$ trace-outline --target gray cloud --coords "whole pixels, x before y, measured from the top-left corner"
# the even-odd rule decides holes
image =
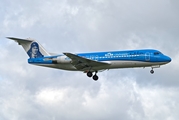
[[[109,1],[105,0],[95,0],[87,1],[79,0],[73,1],[69,0],[65,0],[46,2],[41,0],[35,1],[21,1],[17,0],[11,1],[5,0],[0,5],[0,23],[0,52],[1,54],[0,59],[1,63],[0,68],[0,119],[5,120],[13,119],[14,120],[37,120],[62,119],[66,120],[71,119],[93,119],[100,120],[114,119],[139,120],[168,119],[175,120],[179,117],[177,111],[179,111],[178,83],[179,60],[178,35],[179,27],[178,0],[173,0],[169,1],[165,0],[154,0],[146,1],[138,0],[134,1],[128,0],[113,0]],[[163,53],[172,57],[172,63],[155,70],[155,75],[149,73],[150,68],[140,69],[129,69],[111,70],[99,73],[100,78],[97,83],[86,77],[86,75],[80,72],[70,72],[34,66],[27,64],[27,56],[21,47],[12,41],[6,39],[7,36],[11,36],[24,38],[31,37],[38,40],[49,52],[53,52],[60,53],[65,51],[72,52],[83,52],[96,51],[115,50],[130,49],[153,48],[161,50]]]

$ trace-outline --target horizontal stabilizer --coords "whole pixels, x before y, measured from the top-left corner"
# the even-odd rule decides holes
[[[15,41],[19,43],[24,42],[33,42],[34,40],[27,39],[23,39],[11,37],[7,37],[7,38]]]

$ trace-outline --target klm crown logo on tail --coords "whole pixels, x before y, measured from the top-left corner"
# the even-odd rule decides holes
[[[28,54],[30,58],[40,58],[45,56],[41,54],[43,53],[40,52],[39,46],[37,42],[33,42],[33,44],[32,42],[30,48],[27,53]]]

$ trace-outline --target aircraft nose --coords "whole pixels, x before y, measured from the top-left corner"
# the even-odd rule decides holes
[[[170,57],[166,56],[165,58],[166,62],[171,62],[172,59]]]

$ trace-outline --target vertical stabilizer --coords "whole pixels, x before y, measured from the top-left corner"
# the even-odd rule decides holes
[[[11,39],[15,41],[24,48],[24,49],[30,58],[38,58],[46,56],[50,56],[50,55],[43,47],[43,46],[36,41],[32,39],[22,39],[10,37],[6,37],[9,39]]]

